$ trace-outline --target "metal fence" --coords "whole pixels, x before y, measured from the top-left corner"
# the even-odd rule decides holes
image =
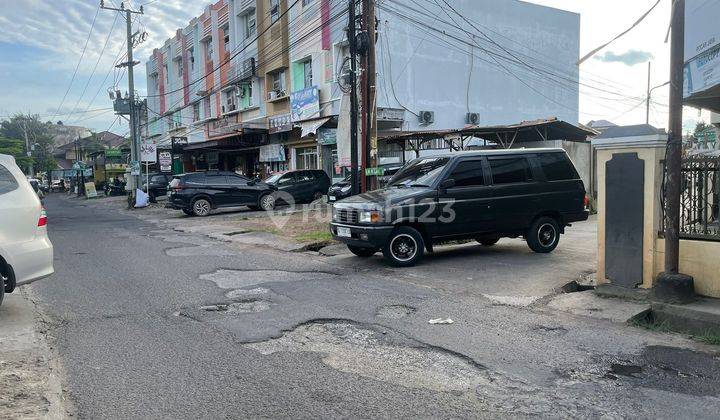
[[[692,156],[683,159],[681,173],[680,234],[681,239],[696,239],[720,241],[720,223],[718,219],[718,212],[720,201],[720,157]]]

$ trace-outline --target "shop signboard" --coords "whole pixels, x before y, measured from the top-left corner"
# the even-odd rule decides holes
[[[167,151],[162,151],[158,153],[158,157],[160,169],[161,172],[172,172],[172,157],[171,152]]]
[[[117,149],[110,148],[105,150],[105,156],[106,158],[113,157],[122,157],[122,153],[121,150]]]
[[[331,145],[335,145],[337,142],[337,128],[320,128],[317,132],[317,140],[318,144],[326,146]]]
[[[270,144],[261,146],[259,150],[259,162],[286,162],[285,150],[284,146],[281,144]]]
[[[687,0],[685,10],[684,60],[685,61],[683,98],[687,98],[720,85],[720,28],[717,24],[717,20],[720,13],[720,1],[714,0]]]
[[[95,198],[98,196],[95,184],[94,182],[85,182],[84,185],[85,193],[87,198]]]
[[[380,167],[369,167],[365,169],[365,175],[368,176],[383,176],[384,174],[384,168]]]
[[[106,170],[115,171],[122,171],[124,172],[128,165],[124,163],[107,163],[105,164],[105,168]]]
[[[282,114],[273,116],[268,118],[268,130],[269,134],[275,134],[275,133],[291,131],[293,128],[290,112],[285,114]]]
[[[291,121],[295,122],[317,117],[320,115],[319,97],[319,90],[317,86],[312,87],[296,91],[290,94],[291,110]]]
[[[141,142],[140,148],[141,154],[141,161],[151,163],[157,162],[157,148],[155,143],[151,142]]]

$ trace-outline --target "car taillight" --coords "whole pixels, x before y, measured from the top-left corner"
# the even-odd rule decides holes
[[[584,197],[584,207],[587,208],[589,207],[590,201],[588,196],[586,194]]]
[[[46,226],[47,224],[47,215],[45,210],[44,207],[41,209],[41,213],[38,222],[37,226],[39,227]]]

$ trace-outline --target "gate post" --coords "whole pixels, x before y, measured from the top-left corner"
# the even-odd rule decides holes
[[[598,262],[597,279],[598,284],[610,283],[622,287],[652,287],[655,273],[655,254],[656,240],[662,227],[662,208],[660,197],[667,134],[649,125],[613,127],[592,140],[592,145],[597,151],[596,177],[598,186],[597,219]]]

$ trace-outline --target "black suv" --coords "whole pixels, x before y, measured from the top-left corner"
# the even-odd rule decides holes
[[[322,198],[330,186],[331,182],[327,174],[322,170],[297,170],[284,173],[272,175],[264,180],[263,182],[291,195],[296,203],[309,202]]]
[[[233,172],[209,171],[177,175],[173,179],[168,186],[169,196],[166,207],[181,210],[188,215],[207,216],[213,208],[226,207],[247,206],[255,210],[261,209],[269,211],[273,209],[275,204],[274,193],[276,188],[272,186],[246,178]]]
[[[501,237],[524,237],[532,250],[541,253],[551,252],[557,246],[560,235],[570,223],[587,219],[585,188],[570,159],[562,149],[520,149],[453,153],[415,159],[407,164],[393,177],[385,188],[348,198],[335,204],[330,229],[336,240],[346,243],[351,252],[362,257],[369,257],[381,249],[387,261],[396,266],[411,266],[421,259],[425,250],[432,251],[432,244],[471,238],[486,246],[494,245]]]
[[[142,184],[142,190],[148,193],[150,202],[155,202],[156,197],[166,195],[169,183],[172,179],[172,175],[161,173],[151,173],[147,175],[143,174],[141,178]],[[148,176],[149,178],[149,184],[148,181]],[[148,183],[149,185],[149,191],[148,188]]]

